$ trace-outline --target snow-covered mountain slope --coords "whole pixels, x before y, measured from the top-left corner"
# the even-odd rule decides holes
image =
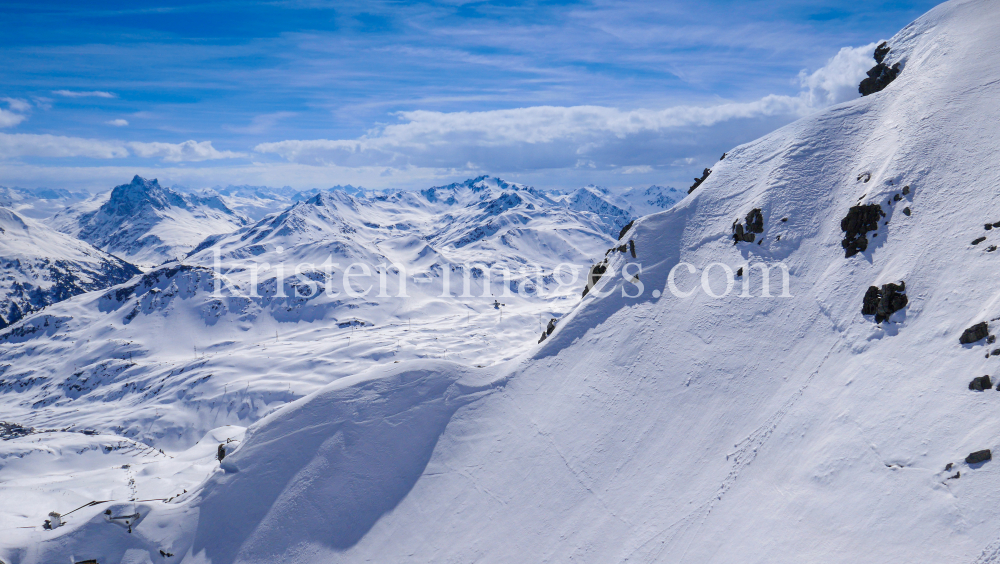
[[[886,62],[903,70],[883,91],[820,112],[728,153],[699,188],[672,209],[637,220],[620,239],[628,251],[608,253],[605,274],[544,341],[512,361],[482,368],[470,363],[415,358],[431,344],[425,334],[414,354],[373,356],[391,352],[394,333],[371,333],[360,351],[322,325],[263,323],[299,306],[270,295],[213,305],[205,291],[216,282],[204,267],[164,268],[135,285],[69,299],[0,333],[5,412],[37,429],[11,428],[0,447],[0,558],[20,564],[91,558],[104,562],[175,560],[188,563],[465,562],[570,561],[595,562],[1000,562],[1000,468],[995,461],[965,462],[968,454],[997,446],[1000,392],[969,389],[972,378],[1000,374],[1000,353],[993,355],[1000,303],[990,282],[997,260],[1000,172],[993,166],[1000,90],[1000,5],[990,0],[951,1],[932,11],[890,39]],[[316,230],[318,214],[347,213],[349,201],[329,206],[320,199],[300,222],[280,222],[249,237],[295,237]],[[53,532],[38,528],[45,515],[104,500],[73,513]],[[366,243],[342,251],[389,257],[389,251]],[[115,517],[139,513],[131,534],[103,513]],[[304,390],[314,391],[242,428],[253,419]],[[338,362],[353,362],[350,376],[329,382]],[[441,249],[457,249],[458,234],[444,228]],[[231,257],[243,247],[230,240],[215,243]],[[724,266],[741,271],[728,294]],[[770,297],[762,291],[761,267],[770,267]],[[265,327],[286,328],[274,342],[264,342]],[[500,322],[464,331],[499,334]],[[98,423],[103,436],[72,432]],[[460,334],[457,319],[434,329]],[[788,293],[783,292],[782,265],[788,268]]]
[[[208,235],[231,232],[248,223],[247,217],[232,210],[216,195],[183,194],[160,186],[156,179],[148,180],[135,176],[130,183],[117,186],[108,195],[101,195],[71,207],[53,216],[49,221],[58,230],[77,237],[99,248],[136,264],[148,267],[178,258],[192,249]]]
[[[644,189],[638,188],[629,188],[620,193],[618,197],[629,203],[635,216],[643,216],[662,211],[670,208],[685,197],[686,193],[675,188],[652,185]]]
[[[11,188],[0,186],[0,206],[13,210],[23,217],[38,219],[47,218],[71,205],[78,203],[89,198],[90,194],[86,192],[57,189],[40,188],[33,190],[16,187]]]
[[[126,281],[140,272],[134,266],[99,250],[84,242],[55,231],[49,227],[4,208],[0,208],[0,307],[0,327],[6,327],[31,312],[82,293],[106,288]]]
[[[572,210],[590,212],[599,217],[610,234],[617,236],[621,228],[636,218],[669,209],[686,195],[677,189],[653,185],[643,189],[631,187],[617,193],[595,185],[587,185],[568,194],[550,195],[555,199]]]

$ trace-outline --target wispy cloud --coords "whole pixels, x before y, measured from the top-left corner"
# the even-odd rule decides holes
[[[63,97],[72,98],[93,97],[102,98],[117,98],[117,94],[104,91],[81,91],[59,90],[54,90],[52,93]]]
[[[59,136],[44,134],[6,134],[0,133],[0,154],[4,157],[79,157],[102,159],[123,158],[129,154],[126,148],[119,142],[73,137]]]
[[[238,158],[245,157],[245,154],[229,151],[220,151],[214,148],[210,141],[198,142],[191,140],[180,143],[150,142],[131,142],[39,134],[8,134],[0,133],[0,158],[36,157],[51,158],[65,158],[74,157],[98,159],[112,159],[128,157],[132,155],[144,158],[158,158],[167,162],[198,162],[210,160]]]
[[[296,115],[296,112],[288,112],[282,111],[254,116],[249,124],[245,126],[239,126],[223,125],[223,129],[237,133],[246,134],[260,134],[271,130],[282,120]]]
[[[118,127],[124,127],[129,125],[129,122],[127,120],[120,118],[116,119],[105,122],[106,124]]]

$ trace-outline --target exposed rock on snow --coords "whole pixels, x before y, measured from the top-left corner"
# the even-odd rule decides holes
[[[845,234],[841,244],[845,251],[845,258],[849,258],[860,252],[867,250],[868,243],[867,232],[878,230],[878,221],[886,215],[879,204],[853,205],[841,222],[841,229]]]
[[[891,50],[885,41],[875,48],[874,57],[877,64],[867,72],[867,77],[859,84],[859,92],[863,97],[881,91],[893,81],[894,81],[901,71],[900,64],[897,62],[890,67],[883,62],[885,58]]]
[[[965,462],[970,465],[985,462],[991,460],[991,453],[990,449],[983,449],[985,450],[976,451],[971,453],[966,457]]]
[[[712,172],[710,168],[705,168],[701,177],[699,178],[695,178],[693,184],[688,190],[688,194],[692,193],[696,189],[705,181]]]
[[[741,242],[753,243],[755,240],[755,234],[763,233],[764,228],[762,212],[760,208],[753,208],[746,216],[745,221],[742,225],[738,220],[734,222],[732,227],[734,244]]]
[[[988,390],[992,388],[992,383],[989,375],[983,375],[985,376],[977,377],[973,378],[969,385],[969,390],[980,391]]]
[[[886,284],[881,287],[871,286],[867,290],[863,300],[862,315],[873,315],[877,324],[889,319],[893,313],[902,309],[907,305],[908,299],[905,293],[905,283],[901,281],[898,285],[893,283]]]
[[[964,330],[959,339],[960,344],[972,344],[984,339],[989,335],[988,327],[988,323],[984,321],[976,324]]]

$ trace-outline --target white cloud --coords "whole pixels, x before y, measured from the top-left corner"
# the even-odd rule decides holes
[[[803,70],[799,75],[799,80],[804,91],[802,95],[809,107],[819,108],[859,98],[858,86],[868,70],[875,64],[873,57],[875,43],[859,47],[843,47],[835,56],[828,60],[825,66],[810,74]]]
[[[72,98],[88,97],[111,98],[117,98],[117,94],[104,91],[80,91],[60,90],[56,90],[52,93],[60,96]]]
[[[17,125],[26,119],[26,116],[0,108],[0,128],[11,127]]]
[[[9,107],[12,111],[19,112],[26,112],[30,110],[31,104],[25,100],[16,98],[5,97],[1,99],[7,103]]]
[[[107,120],[106,124],[118,127],[122,127],[130,125],[128,121],[124,119],[120,118],[108,121]]]
[[[42,134],[6,134],[0,133],[0,154],[4,157],[82,157],[104,159],[127,157],[129,153],[120,142]]]
[[[437,166],[460,167],[473,161],[486,168],[494,168],[491,163],[479,162],[491,152],[501,151],[506,147],[547,146],[547,150],[558,154],[559,162],[571,158],[564,166],[575,166],[583,157],[610,145],[620,145],[625,139],[659,137],[687,128],[705,128],[735,120],[798,115],[807,110],[802,97],[772,96],[746,103],[729,103],[703,107],[680,106],[657,110],[649,109],[624,110],[598,106],[557,107],[545,106],[475,112],[457,112],[409,111],[396,114],[403,123],[389,125],[354,140],[293,140],[258,144],[254,150],[260,153],[274,153],[291,162],[325,165],[359,166],[415,164],[421,167],[438,160]],[[482,154],[479,158],[469,158],[476,153]]]
[[[22,114],[30,109],[30,104],[24,100],[15,98],[2,98],[1,100],[7,103],[9,109],[0,108],[0,128],[13,127],[24,121],[28,117]]]
[[[159,158],[168,162],[191,162],[246,157],[243,153],[216,150],[209,141],[198,142],[191,140],[181,143],[147,142],[126,142],[115,140],[104,140],[43,134],[0,134],[0,157],[6,158],[15,157],[79,157],[99,159],[123,158],[132,155],[144,158]]]
[[[148,158],[161,158],[165,161],[172,162],[194,162],[219,159],[242,158],[248,156],[243,153],[216,150],[209,141],[198,142],[191,140],[180,143],[148,142],[131,142],[126,145],[138,156]]]

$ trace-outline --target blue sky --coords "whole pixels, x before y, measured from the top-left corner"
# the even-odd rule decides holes
[[[936,2],[882,2],[688,1],[653,2],[101,2],[5,2],[0,19],[0,185],[106,189],[138,173],[195,188],[233,183],[324,187],[340,184],[418,188],[487,173],[544,187],[673,185],[681,188],[724,151],[820,108],[856,96],[856,83],[871,64],[871,43],[890,37]]]

